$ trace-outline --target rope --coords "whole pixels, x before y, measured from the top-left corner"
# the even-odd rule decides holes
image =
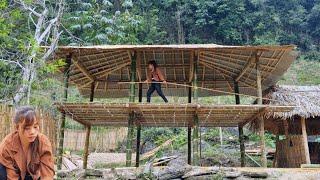
[[[169,82],[163,83],[165,82],[118,82],[118,84],[147,84],[154,83],[163,84],[176,85],[174,86],[190,87],[196,89],[200,89],[208,91],[221,93],[231,95],[237,95],[242,96],[249,97],[257,99],[261,97],[251,95],[230,92],[219,90],[209,88],[199,87],[190,85],[175,83]],[[280,102],[280,101],[268,98],[265,98],[263,97],[260,99],[267,100],[276,102]]]

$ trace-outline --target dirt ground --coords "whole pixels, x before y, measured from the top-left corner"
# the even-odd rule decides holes
[[[238,169],[240,171],[259,172],[266,172],[270,175],[271,179],[272,177],[276,179],[283,180],[320,180],[320,168],[235,168]]]

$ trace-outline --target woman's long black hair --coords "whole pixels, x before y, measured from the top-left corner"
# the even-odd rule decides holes
[[[158,66],[158,65],[155,60],[150,60],[148,63],[148,65],[153,65],[154,69],[156,70]]]

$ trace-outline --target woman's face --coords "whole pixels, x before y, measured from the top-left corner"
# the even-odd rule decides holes
[[[148,67],[151,72],[155,71],[154,70],[154,66],[151,64],[149,64]]]
[[[27,126],[24,126],[23,122],[18,124],[18,131],[20,138],[22,141],[31,143],[34,142],[39,133],[40,129],[39,128],[39,124],[37,120],[34,120],[32,124]]]

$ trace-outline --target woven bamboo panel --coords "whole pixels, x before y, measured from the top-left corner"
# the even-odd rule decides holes
[[[300,165],[306,163],[305,152],[304,146],[303,143],[303,139],[302,135],[290,135],[287,139],[281,140],[277,143],[276,148],[276,167],[283,168],[300,168]]]
[[[135,117],[135,123],[141,123],[142,126],[165,127],[181,127],[192,126],[194,117],[197,115],[199,119],[200,126],[207,127],[221,127],[225,126],[228,127],[237,126],[240,124],[245,124],[262,112],[266,111],[287,111],[292,110],[293,106],[276,106],[254,105],[213,105],[205,106],[198,104],[133,104],[113,104],[91,103],[57,103],[56,105],[61,112],[65,112],[71,118],[83,124],[88,125],[122,126],[127,126],[129,113],[134,113]]]

